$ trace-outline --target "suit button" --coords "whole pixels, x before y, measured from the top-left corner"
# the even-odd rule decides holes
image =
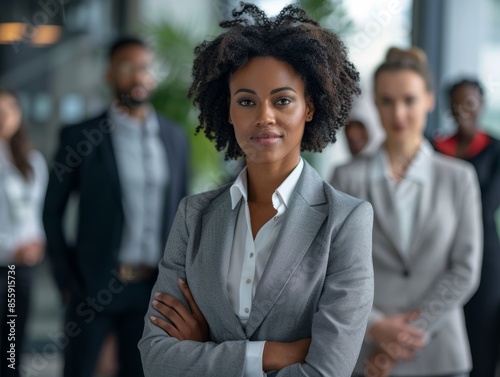
[[[406,278],[408,278],[410,276],[410,272],[409,271],[405,269],[403,272],[403,276]]]

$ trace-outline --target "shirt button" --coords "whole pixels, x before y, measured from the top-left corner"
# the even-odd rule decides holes
[[[252,251],[249,256],[251,258],[255,257],[254,256],[254,254]]]
[[[278,219],[278,217],[276,215],[274,218],[274,221],[277,221]]]
[[[245,313],[249,313],[250,310],[248,309],[250,308],[246,308],[244,309]]]
[[[253,281],[251,279],[247,279],[246,282],[248,284],[249,284]]]

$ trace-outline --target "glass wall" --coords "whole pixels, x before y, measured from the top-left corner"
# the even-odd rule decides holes
[[[500,28],[497,26],[500,25],[500,0],[486,0],[484,16],[485,32],[480,46],[479,55],[480,79],[485,87],[486,101],[486,106],[482,123],[486,129],[500,139],[500,71],[497,66],[500,62]]]
[[[466,0],[443,0],[444,11],[442,23],[443,27],[443,33],[432,38],[442,38],[441,63],[441,77],[436,78],[438,90],[436,94],[441,98],[439,109],[440,119],[435,132],[448,134],[454,132],[454,125],[449,111],[447,94],[445,90],[450,83],[465,78],[475,78],[480,80],[485,87],[486,93],[486,106],[481,123],[487,130],[498,136],[500,127],[498,123],[500,91],[500,76],[497,67],[500,56],[500,33],[498,29],[498,23],[500,19],[500,2],[496,0],[478,0],[474,2]]]

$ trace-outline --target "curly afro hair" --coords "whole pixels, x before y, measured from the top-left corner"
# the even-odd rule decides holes
[[[462,86],[471,86],[477,90],[480,96],[481,101],[484,101],[484,90],[481,84],[478,80],[471,78],[465,78],[460,80],[453,83],[446,88],[446,94],[447,92],[449,98],[451,98],[455,90]]]
[[[293,5],[286,6],[276,17],[270,18],[255,5],[241,2],[242,10],[232,10],[234,19],[221,22],[219,26],[228,30],[211,41],[206,40],[196,47],[192,73],[193,81],[189,89],[188,96],[200,110],[199,123],[196,132],[203,130],[207,138],[214,142],[218,151],[226,150],[225,159],[233,159],[244,155],[236,140],[233,127],[229,122],[229,81],[232,74],[254,57],[269,56],[290,64],[304,81],[306,96],[312,99],[315,109],[314,119],[306,124],[301,146],[302,151],[321,152],[328,144],[336,141],[336,134],[339,128],[346,124],[354,95],[359,95],[359,75],[353,64],[348,60],[346,47],[336,34],[320,26],[301,9]]]

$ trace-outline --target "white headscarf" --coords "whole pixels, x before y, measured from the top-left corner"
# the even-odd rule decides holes
[[[380,147],[384,141],[386,136],[381,124],[378,112],[374,104],[373,99],[368,90],[363,90],[363,94],[354,99],[351,111],[349,117],[349,121],[359,121],[365,126],[368,134],[368,139],[367,143],[363,149],[359,154],[361,156],[369,156],[374,154]]]

